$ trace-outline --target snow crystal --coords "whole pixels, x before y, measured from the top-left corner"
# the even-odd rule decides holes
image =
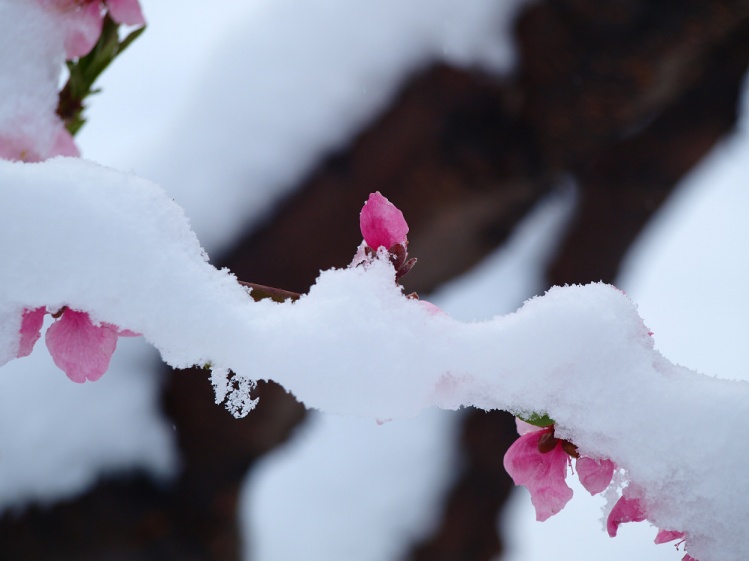
[[[225,407],[235,418],[242,418],[255,408],[260,398],[252,398],[251,393],[256,387],[256,381],[243,377],[235,376],[230,370],[222,368],[213,368],[210,376],[210,380],[214,388],[216,405],[225,402]]]

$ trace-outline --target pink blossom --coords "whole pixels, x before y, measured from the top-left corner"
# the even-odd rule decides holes
[[[567,467],[571,462],[570,455],[576,457],[576,467],[582,484],[592,494],[596,494],[607,488],[613,476],[615,465],[611,460],[596,460],[586,457],[578,457],[576,448],[569,442],[554,437],[554,426],[538,427],[516,417],[516,426],[520,437],[508,450],[504,459],[505,468],[516,483],[525,485],[531,493],[531,499],[536,509],[537,520],[541,521],[560,511],[574,494],[566,484]]]
[[[66,373],[71,380],[77,383],[83,383],[87,380],[94,381],[98,380],[108,369],[111,357],[116,347],[118,336],[118,328],[110,324],[94,325],[87,313],[73,310],[67,307],[59,319],[48,328],[45,339],[48,348],[55,364]]]
[[[39,162],[55,156],[68,156],[75,157],[79,156],[79,152],[70,133],[66,130],[61,121],[58,120],[48,134],[53,137],[51,144],[45,140],[20,133],[16,133],[12,135],[0,135],[0,159],[28,162]],[[18,130],[22,129],[22,125],[18,125]]]
[[[529,432],[521,436],[510,446],[504,457],[504,467],[516,484],[526,486],[531,493],[531,501],[535,508],[537,521],[542,521],[559,512],[573,496],[573,491],[565,483],[569,457],[562,447],[562,441],[557,440],[549,451],[540,452],[539,443],[542,438],[553,438],[553,427],[548,427],[535,431]]]
[[[363,238],[369,247],[376,250],[380,247],[389,249],[395,245],[405,243],[409,228],[401,211],[386,198],[377,192],[370,194],[360,213],[360,227]]]
[[[593,495],[603,491],[610,485],[616,465],[611,460],[605,459],[597,460],[587,457],[579,457],[576,462],[576,467],[581,484]]]
[[[607,528],[608,534],[612,537],[616,536],[620,523],[633,522],[640,522],[647,518],[645,511],[640,499],[632,497],[628,497],[625,492],[615,505],[609,514],[607,521]]]
[[[58,16],[59,23],[65,34],[65,49],[67,58],[71,59],[84,56],[89,53],[97,42],[101,35],[106,5],[110,15],[115,22],[129,25],[146,25],[138,0],[36,0]]]
[[[30,355],[36,342],[41,337],[41,330],[43,323],[46,310],[43,306],[35,309],[25,309],[23,313],[20,333],[21,337],[17,354],[17,358],[24,357]]]

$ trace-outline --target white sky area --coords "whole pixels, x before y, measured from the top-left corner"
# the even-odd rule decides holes
[[[488,37],[493,28],[506,29],[509,11],[492,9],[489,2],[380,2],[318,0],[304,5],[285,0],[274,2],[225,2],[221,10],[206,10],[205,2],[142,2],[150,28],[103,77],[104,92],[95,98],[79,143],[84,157],[155,180],[182,206],[208,252],[229,242],[243,220],[259,217],[323,152],[342,143],[383,106],[404,75],[437,54],[508,70],[513,60],[507,42],[495,43]],[[390,559],[434,523],[439,497],[456,471],[453,442],[458,414],[431,410],[414,418],[378,425],[371,421],[317,413],[287,446],[270,455],[250,479],[242,512],[251,531],[247,546],[257,560],[291,559]],[[747,379],[748,266],[746,257],[749,157],[749,134],[744,127],[683,183],[678,194],[635,248],[620,284],[638,305],[640,315],[655,334],[655,346],[668,360],[726,379]],[[142,340],[121,339],[110,370],[97,384],[74,385],[53,366],[42,343],[29,358],[9,362],[0,372],[0,501],[7,506],[66,496],[93,482],[99,475],[138,464],[158,474],[167,473],[175,460],[169,429],[156,412],[157,357]],[[505,561],[577,560],[682,559],[670,545],[652,545],[655,529],[644,523],[623,526],[617,539],[608,539],[599,522],[602,500],[590,497],[569,477],[576,495],[561,514],[537,524],[527,494],[518,491],[504,521],[512,551]],[[544,242],[562,227],[571,198],[569,192],[547,202],[530,217],[507,246],[433,298],[456,319],[477,320],[512,311],[540,286],[539,271],[551,248]],[[688,458],[711,463],[696,452]]]

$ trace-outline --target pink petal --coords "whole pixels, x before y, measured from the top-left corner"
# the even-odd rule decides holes
[[[70,59],[82,57],[89,53],[97,42],[101,34],[103,22],[103,18],[100,1],[96,0],[82,5],[79,9],[61,11],[61,23],[66,32],[65,41],[66,58]]]
[[[57,155],[70,156],[78,156],[79,152],[72,138],[59,119],[49,128],[45,128],[44,132],[37,132],[35,136],[23,132],[24,123],[15,123],[10,126],[16,129],[12,135],[0,135],[0,159],[5,159],[13,161],[38,162]]]
[[[141,334],[127,329],[121,330],[115,326],[111,326],[117,331],[118,336],[123,337],[136,337],[141,336]]]
[[[623,495],[614,506],[607,519],[607,528],[608,534],[612,537],[616,536],[620,523],[644,521],[647,517],[640,499],[627,497]]]
[[[538,444],[541,437],[551,429],[543,429],[528,433],[518,438],[508,450],[504,458],[504,467],[517,485],[525,485],[531,493],[531,500],[536,510],[536,520],[542,521],[559,512],[573,496],[573,491],[566,485],[565,481],[569,456],[562,449],[561,442],[557,442],[553,450],[547,453],[541,453],[538,449]]]
[[[73,138],[68,131],[62,125],[55,138],[55,141],[48,156],[49,157],[58,156],[79,157],[80,153],[73,139]]]
[[[608,487],[612,479],[615,468],[615,463],[607,459],[597,460],[587,457],[579,457],[576,462],[576,467],[581,484],[593,495],[601,492]]]
[[[447,313],[440,308],[436,305],[428,301],[424,300],[419,300],[419,304],[428,312],[433,315],[442,315],[447,316]]]
[[[37,143],[27,136],[23,134],[14,134],[12,135],[0,135],[0,159],[13,161],[38,162],[44,159],[38,152],[35,146]]]
[[[522,436],[529,433],[538,431],[543,430],[543,428],[535,425],[533,425],[524,421],[518,417],[515,418],[516,427],[518,434]]]
[[[360,214],[360,227],[362,235],[367,245],[374,250],[384,246],[387,250],[396,244],[405,242],[409,229],[402,212],[378,192],[370,194]]]
[[[697,561],[697,560],[690,556],[691,555],[686,554],[682,559],[682,561]]]
[[[17,358],[24,357],[30,355],[36,342],[41,337],[41,331],[46,311],[46,307],[40,307],[35,309],[25,309],[23,313],[20,332],[21,336]]]
[[[140,6],[138,0],[106,0],[110,15],[115,22],[130,25],[145,25],[146,23]]]
[[[98,380],[108,368],[111,357],[116,347],[118,337],[117,330],[111,326],[105,324],[97,326],[92,323],[87,313],[66,309],[62,316],[48,328],[46,335],[47,346],[56,365],[63,370],[72,381],[83,384],[86,380],[94,381]]]
[[[655,544],[660,544],[669,542],[678,539],[685,539],[685,533],[676,531],[666,530],[659,530],[659,531],[655,539]]]

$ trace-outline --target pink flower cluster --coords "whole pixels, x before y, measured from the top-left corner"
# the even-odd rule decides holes
[[[584,488],[594,495],[605,490],[611,483],[616,466],[611,460],[580,456],[576,448],[571,442],[556,438],[554,434],[554,425],[538,427],[516,418],[517,429],[521,436],[508,449],[504,458],[505,468],[516,484],[526,486],[530,492],[538,521],[544,521],[561,510],[573,496],[573,491],[566,483],[567,471],[575,457],[577,473]],[[626,488],[622,496],[614,506],[607,519],[607,531],[611,537],[616,536],[619,525],[626,522],[642,521],[647,519],[646,509],[640,499],[630,495],[631,486]],[[685,542],[685,533],[660,529],[654,542],[658,544],[679,539]],[[687,554],[681,561],[697,561]]]
[[[37,0],[42,6],[56,14],[60,25],[65,35],[65,44],[66,58],[71,59],[81,57],[89,53],[97,42],[102,31],[104,16],[107,11],[112,19],[116,22],[128,25],[146,25],[138,0]]]
[[[120,336],[137,336],[137,334],[106,323],[94,324],[87,313],[65,307],[61,312],[52,315],[57,319],[47,330],[45,337],[46,344],[55,364],[74,382],[83,384],[86,380],[96,381],[106,372]],[[20,332],[20,342],[16,357],[20,358],[29,355],[41,334],[46,308],[24,309]]]

